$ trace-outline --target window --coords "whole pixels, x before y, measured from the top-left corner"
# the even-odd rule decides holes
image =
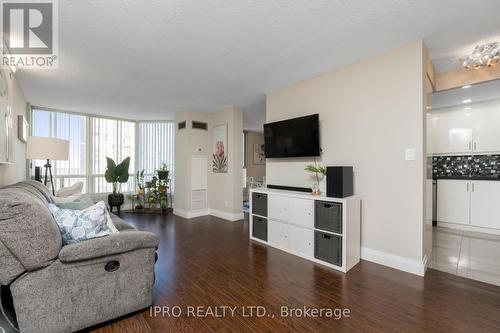
[[[174,168],[174,148],[175,122],[139,122],[82,115],[71,113],[33,108],[32,119],[32,135],[65,139],[70,141],[69,161],[53,161],[53,175],[56,189],[69,186],[81,180],[84,184],[84,191],[94,194],[112,192],[112,185],[107,183],[104,176],[107,165],[106,157],[112,158],[117,164],[127,157],[131,158],[129,170],[130,176],[128,183],[121,185],[121,192],[135,191],[135,179],[136,165],[139,171],[145,169],[145,179],[149,180],[158,168],[165,163],[170,171],[170,179],[173,180]],[[34,166],[43,166],[46,161],[34,161]],[[138,154],[136,163],[136,149]]]
[[[169,122],[140,122],[138,126],[138,170],[145,170],[145,180],[150,180],[151,177],[160,166],[165,162],[170,172],[169,177],[173,182],[174,167],[174,145],[175,123]],[[172,184],[172,192],[173,190],[173,183]]]
[[[51,161],[55,188],[68,187],[79,181],[84,182],[84,192],[87,188],[87,181],[86,177],[87,173],[86,148],[86,116],[60,112],[55,112],[37,109],[33,109],[32,134],[34,136],[48,137],[69,140],[69,161]],[[46,161],[42,160],[35,160],[33,163],[33,171],[35,166],[43,167]]]
[[[117,164],[127,157],[131,157],[129,171],[131,176],[127,184],[121,184],[121,191],[127,192],[135,190],[135,180],[134,176],[135,172],[135,122],[119,120],[91,117],[91,139],[92,143],[91,156],[92,165],[91,182],[93,185],[93,193],[112,192],[112,184],[107,183],[104,176],[106,169],[107,162],[106,157],[112,158]]]

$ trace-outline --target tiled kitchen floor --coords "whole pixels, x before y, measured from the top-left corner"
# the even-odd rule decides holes
[[[495,235],[457,230],[448,228],[437,227],[433,227],[433,250],[429,267],[434,269],[500,286],[500,235]]]

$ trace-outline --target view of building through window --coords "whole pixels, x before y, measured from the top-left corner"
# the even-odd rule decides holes
[[[84,192],[95,193],[104,193],[112,191],[112,185],[107,183],[104,177],[106,166],[106,157],[111,157],[117,164],[127,157],[131,158],[129,171],[130,177],[128,183],[121,185],[121,191],[126,192],[135,191],[135,171],[144,169],[148,180],[162,164],[166,164],[170,172],[170,178],[173,179],[174,157],[174,140],[175,128],[172,122],[138,122],[83,115],[59,111],[47,110],[34,108],[32,115],[32,135],[64,139],[70,141],[69,161],[51,161],[53,168],[54,184],[56,189],[69,186],[80,181],[84,183]],[[37,159],[33,164],[33,171],[35,166],[43,167],[46,161]],[[136,137],[136,125],[138,132]]]
[[[87,168],[86,147],[87,122],[85,116],[60,112],[55,112],[35,109],[33,110],[32,135],[35,136],[57,138],[69,140],[69,161],[51,161],[55,184],[55,188],[66,187],[70,186],[77,182],[84,182],[84,191],[87,191]],[[33,163],[33,171],[35,166],[43,167],[46,162],[45,160],[35,160]]]

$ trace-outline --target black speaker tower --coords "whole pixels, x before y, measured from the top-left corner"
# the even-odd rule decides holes
[[[327,167],[326,182],[327,180],[327,197],[344,198],[353,195],[353,166],[333,166],[331,167]]]

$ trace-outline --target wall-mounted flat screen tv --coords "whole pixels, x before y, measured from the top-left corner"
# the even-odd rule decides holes
[[[312,115],[275,122],[264,124],[265,148],[265,152],[266,158],[299,157],[320,156],[319,121],[319,114]]]

